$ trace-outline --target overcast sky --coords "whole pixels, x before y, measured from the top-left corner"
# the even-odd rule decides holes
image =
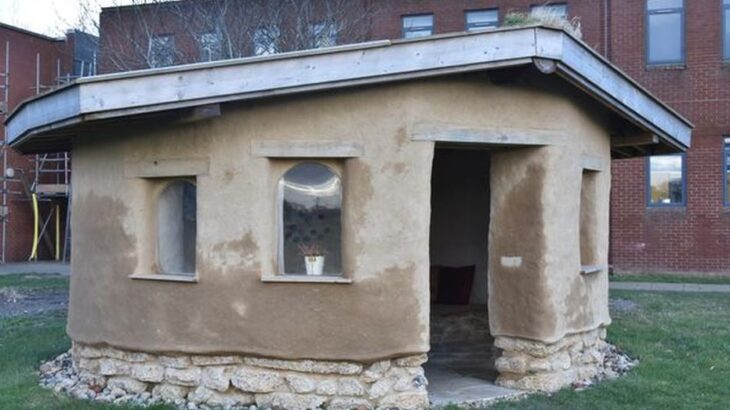
[[[98,15],[98,10],[102,7],[125,4],[129,3],[133,0],[0,0],[0,22],[12,25],[51,36],[61,36],[69,28],[79,27],[83,8],[81,4],[85,3],[95,9],[94,15]]]

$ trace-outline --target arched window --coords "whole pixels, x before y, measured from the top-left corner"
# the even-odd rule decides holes
[[[190,181],[178,180],[168,184],[161,193],[158,199],[157,229],[158,237],[158,253],[160,273],[165,274],[186,275],[193,276],[195,272],[196,232],[196,185]]]
[[[279,184],[280,220],[280,252],[281,269],[283,274],[333,275],[341,275],[341,224],[342,188],[340,179],[329,167],[313,162],[303,162],[286,171]]]

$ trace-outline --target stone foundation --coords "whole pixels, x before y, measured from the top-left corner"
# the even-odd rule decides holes
[[[500,374],[496,383],[502,386],[511,388],[549,392],[553,392],[573,383],[594,378],[603,372],[605,351],[609,345],[605,341],[606,332],[604,328],[599,328],[591,331],[567,336],[556,343],[548,344],[519,338],[505,337],[496,337],[495,346],[502,350],[502,354],[496,361],[496,367]]]
[[[330,409],[385,408],[418,409],[428,407],[427,384],[422,365],[427,359],[425,354],[369,363],[305,360],[283,360],[243,356],[166,355],[127,351],[106,347],[94,347],[76,343],[71,350],[74,368],[78,374],[80,388],[96,393],[115,392],[111,397],[119,397],[124,394],[151,398],[147,402],[161,401],[187,407],[239,407],[254,405],[264,408],[306,409],[325,408]]]

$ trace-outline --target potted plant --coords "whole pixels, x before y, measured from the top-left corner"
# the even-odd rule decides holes
[[[299,247],[300,254],[305,258],[306,275],[322,276],[323,272],[325,259],[325,251],[318,243],[311,243],[307,244],[301,243]]]

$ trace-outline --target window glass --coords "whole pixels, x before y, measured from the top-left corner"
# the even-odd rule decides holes
[[[726,60],[730,60],[730,0],[724,0],[723,7],[723,58]]]
[[[158,200],[157,230],[158,236],[158,252],[160,273],[166,274],[189,275],[194,275],[195,269],[196,237],[196,186],[188,181],[173,181],[163,190]]]
[[[258,56],[274,54],[278,52],[279,31],[277,27],[272,26],[268,27],[260,27],[254,30],[253,38],[254,54]]]
[[[556,15],[563,18],[568,18],[567,11],[567,4],[549,4],[547,5],[539,5],[531,7],[531,14],[547,14]]]
[[[165,36],[154,36],[150,39],[148,47],[148,63],[150,67],[163,67],[175,64],[175,46],[173,37],[164,35]]]
[[[337,39],[338,27],[336,23],[332,22],[319,22],[310,26],[310,32],[312,40],[312,48],[318,48],[331,47],[337,45]]]
[[[223,59],[222,35],[218,32],[208,32],[200,35],[199,39],[200,57],[201,61],[213,61]]]
[[[684,203],[683,155],[679,154],[675,155],[653,156],[649,158],[649,173],[650,205],[680,205]]]
[[[311,162],[304,162],[292,168],[284,174],[279,186],[281,201],[281,217],[283,264],[283,274],[312,274],[308,269],[305,259],[308,256],[323,256],[323,271],[313,274],[336,275],[341,274],[341,220],[342,190],[340,178],[326,166]]]
[[[682,0],[649,0],[647,4],[648,9],[647,28],[647,59],[649,64],[675,63],[679,63],[683,62],[683,4]]]
[[[598,263],[598,245],[597,226],[599,225],[597,192],[598,190],[598,172],[584,170],[582,176],[579,229],[581,264],[582,266],[595,265]]]
[[[402,19],[402,33],[404,38],[415,38],[433,35],[433,15],[418,15],[416,16],[404,16]]]
[[[730,206],[730,137],[724,137],[724,181],[725,185],[724,190],[725,197],[724,201],[726,205]]]
[[[498,25],[498,9],[492,9],[490,10],[475,10],[466,12],[466,27],[467,31],[481,30],[499,26]]]

